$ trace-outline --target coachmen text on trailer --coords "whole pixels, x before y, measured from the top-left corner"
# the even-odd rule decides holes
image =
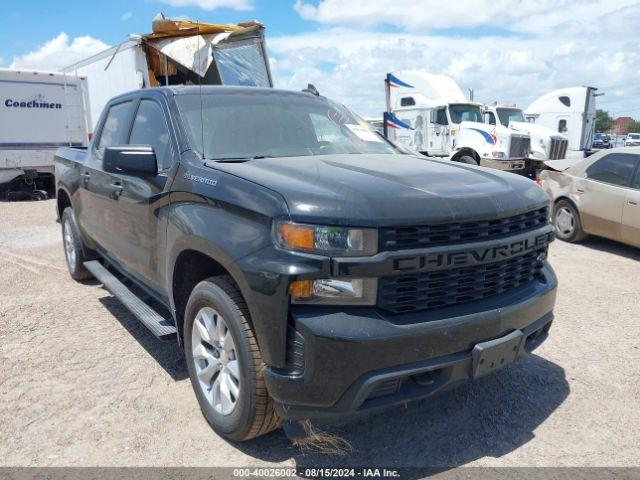
[[[35,198],[46,198],[46,190],[53,188],[54,154],[59,146],[86,147],[88,139],[87,135],[88,121],[85,115],[86,89],[86,78],[52,72],[0,69],[0,190],[7,196],[31,196]]]

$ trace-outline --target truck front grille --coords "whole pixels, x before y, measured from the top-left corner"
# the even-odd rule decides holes
[[[549,148],[549,159],[552,160],[565,159],[568,146],[568,140],[564,138],[560,137],[552,137]]]
[[[483,299],[508,292],[542,277],[543,259],[547,246],[520,256],[493,263],[468,267],[405,275],[382,277],[379,282],[378,307],[393,314],[405,313],[451,306]]]
[[[498,238],[532,230],[548,223],[548,208],[544,207],[536,210],[513,216],[500,219],[482,221],[399,227],[389,227],[380,229],[380,250],[384,251],[419,248],[446,245]]]
[[[525,136],[519,136],[513,135],[511,139],[510,148],[509,158],[528,158],[530,151],[530,138]]]

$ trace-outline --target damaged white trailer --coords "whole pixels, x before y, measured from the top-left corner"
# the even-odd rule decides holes
[[[238,85],[264,87],[273,87],[264,38],[264,27],[255,21],[233,25],[219,25],[170,20],[157,16],[153,22],[153,33],[145,35],[130,35],[128,39],[113,47],[63,69],[64,73],[86,76],[88,80],[90,131],[93,131],[105,104],[114,96],[137,89],[166,85]]]

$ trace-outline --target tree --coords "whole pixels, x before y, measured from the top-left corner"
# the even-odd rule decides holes
[[[613,118],[609,115],[608,111],[597,109],[596,112],[596,131],[601,132],[607,132],[611,129]]]
[[[628,131],[630,133],[640,133],[640,121],[636,120],[632,120],[629,124]]]

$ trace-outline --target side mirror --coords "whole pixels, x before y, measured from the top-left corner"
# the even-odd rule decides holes
[[[106,147],[103,160],[103,168],[105,172],[138,176],[152,176],[157,174],[158,170],[156,155],[153,149],[150,145],[123,145],[117,146]]]

